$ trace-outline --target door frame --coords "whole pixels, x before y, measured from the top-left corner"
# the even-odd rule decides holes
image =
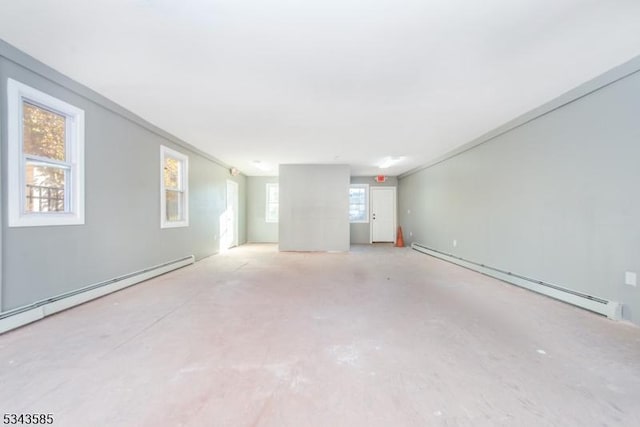
[[[372,204],[373,197],[372,195],[374,191],[383,190],[392,190],[393,196],[393,233],[397,228],[397,191],[395,186],[369,186],[369,221],[370,225],[369,234],[369,243],[373,245],[373,222],[374,222],[372,217],[373,213]],[[396,239],[394,237],[393,241],[394,243]]]
[[[238,246],[239,242],[238,232],[239,226],[238,222],[239,220],[239,188],[238,183],[232,180],[227,180],[226,189],[226,209],[229,210],[229,188],[230,186],[234,188],[235,200],[233,200],[234,209],[233,210],[233,239],[230,243],[230,245],[227,249]]]

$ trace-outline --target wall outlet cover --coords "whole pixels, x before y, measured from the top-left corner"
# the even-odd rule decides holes
[[[633,287],[637,286],[637,274],[634,272],[626,272],[625,275],[625,283],[626,285],[635,286]]]

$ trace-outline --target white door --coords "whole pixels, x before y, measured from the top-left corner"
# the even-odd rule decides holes
[[[371,227],[370,238],[371,242],[395,242],[396,204],[396,191],[395,187],[370,187],[370,221]]]
[[[233,181],[227,180],[226,203],[226,210],[220,218],[220,231],[221,235],[220,244],[220,249],[225,250],[238,245],[238,184]]]

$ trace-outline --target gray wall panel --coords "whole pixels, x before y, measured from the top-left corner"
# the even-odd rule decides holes
[[[279,248],[283,251],[349,251],[349,242],[348,193],[350,178],[349,166],[345,165],[279,165],[280,201]]]
[[[625,271],[640,272],[640,201],[638,197],[640,146],[640,73],[635,73],[524,124],[447,160],[399,180],[399,216],[406,240],[423,243],[430,247],[495,267],[623,303],[623,317],[640,324],[640,289],[623,284]]]
[[[67,81],[51,69],[49,75],[40,75],[49,68],[33,60],[33,67],[18,63],[5,56],[0,56],[0,85],[2,156],[2,198],[3,214],[6,209],[6,152],[8,144],[6,130],[6,83],[10,77],[85,110],[86,225],[73,226],[8,228],[4,218],[2,224],[2,311],[7,310],[194,253],[198,259],[218,252],[219,225],[218,218],[226,207],[226,180],[231,178],[227,168],[191,150],[187,144],[177,146],[175,138],[167,139],[149,125],[143,126],[122,108],[122,115],[114,111],[114,105],[103,106],[93,92],[74,83],[71,90],[62,84]],[[160,229],[159,208],[159,148],[162,144],[189,155],[190,224],[188,228]],[[239,243],[246,241],[244,208],[246,204],[244,175],[232,178],[239,183]],[[3,54],[11,50],[5,45],[1,45]]]

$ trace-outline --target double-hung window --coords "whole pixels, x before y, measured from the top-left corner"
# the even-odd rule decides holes
[[[369,223],[369,184],[351,184],[349,190],[349,219],[351,223]]]
[[[7,89],[8,109],[8,223],[10,227],[67,225],[84,224],[84,111],[65,102],[12,79],[8,79]]]
[[[189,226],[188,205],[188,157],[183,154],[162,145],[161,147],[161,228],[184,227]]]
[[[266,203],[265,222],[272,223],[277,223],[279,220],[279,183],[266,183]]]

